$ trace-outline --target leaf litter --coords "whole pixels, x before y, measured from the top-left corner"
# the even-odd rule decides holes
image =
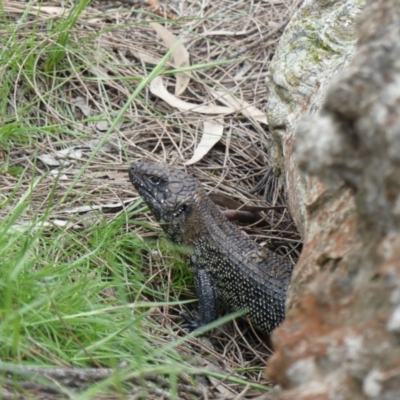
[[[39,72],[46,61],[46,55],[36,58],[36,71],[27,80],[20,74],[8,96],[10,120],[14,120],[13,111],[32,104],[25,119],[33,128],[37,128],[38,146],[22,145],[3,150],[9,170],[0,171],[1,200],[0,217],[6,217],[30,186],[32,178],[40,178],[30,197],[30,210],[16,226],[24,224],[49,211],[43,208],[49,188],[55,183],[54,204],[45,223],[48,228],[80,229],[83,216],[96,210],[104,213],[104,219],[88,218],[98,224],[111,221],[126,211],[127,205],[139,199],[127,178],[128,165],[138,160],[163,161],[180,166],[189,165],[186,169],[200,180],[210,194],[233,200],[243,210],[257,209],[263,222],[241,227],[257,241],[296,260],[300,251],[300,238],[287,211],[283,188],[270,163],[271,138],[263,112],[267,91],[264,81],[280,35],[300,2],[295,0],[248,1],[226,0],[218,1],[172,0],[166,5],[175,18],[170,20],[150,13],[146,2],[127,0],[123,1],[94,1],[78,19],[70,33],[62,70],[52,79],[44,79]],[[239,321],[227,324],[213,333],[210,344],[195,339],[182,345],[188,354],[199,358],[199,348],[212,367],[253,383],[268,384],[261,368],[271,351],[263,340]],[[29,9],[27,19],[21,19],[26,11],[26,3],[4,0],[2,8],[8,17],[18,22],[17,37],[24,38],[35,28],[39,47],[45,49],[52,46],[45,29],[49,21],[57,21],[68,12],[69,2],[60,8],[57,2]],[[232,382],[223,390],[222,382],[213,377],[213,386],[201,387],[206,398],[236,398],[244,390],[243,398],[250,398],[258,392]],[[127,108],[115,129],[109,132],[113,122],[137,86],[163,58],[169,49],[171,56],[157,78],[153,80]],[[176,307],[155,308],[150,317],[161,326],[173,326],[177,335],[180,331],[175,324]],[[136,224],[129,228],[145,238],[156,235],[144,227]],[[20,165],[25,172],[16,195],[11,197],[20,176],[9,172]],[[156,227],[156,223],[149,213],[142,213],[134,218]],[[104,144],[98,152],[93,152],[104,139]],[[167,72],[182,68],[182,72]]]

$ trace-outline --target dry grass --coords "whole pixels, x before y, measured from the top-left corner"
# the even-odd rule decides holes
[[[183,44],[189,53],[192,65],[209,65],[192,72],[190,85],[180,98],[193,103],[217,104],[210,89],[222,88],[262,110],[267,96],[264,80],[282,30],[298,5],[298,1],[187,0],[168,2],[168,10],[178,18],[171,20],[152,14],[143,2],[97,1],[87,8],[70,30],[64,57],[55,65],[50,64],[51,53],[48,49],[56,44],[59,37],[54,31],[49,36],[49,26],[60,19],[59,2],[45,2],[41,11],[27,10],[24,2],[3,1],[3,8],[12,25],[22,20],[15,32],[15,40],[23,41],[35,32],[35,46],[16,62],[20,70],[7,95],[7,118],[4,123],[14,127],[15,131],[1,151],[5,166],[0,173],[1,201],[0,217],[5,218],[24,194],[30,193],[29,208],[15,223],[23,225],[47,212],[47,221],[58,226],[66,224],[68,229],[78,230],[91,224],[109,224],[138,198],[127,178],[127,165],[145,159],[179,165],[190,159],[199,140],[204,119],[220,118],[179,110],[153,95],[147,86],[129,103],[133,92],[154,67],[138,57],[138,51],[160,60],[168,51],[149,24],[155,20],[183,39]],[[244,205],[266,207],[261,213],[264,223],[243,227],[258,241],[296,260],[300,250],[300,239],[285,208],[285,196],[268,159],[271,138],[265,126],[238,113],[223,116],[224,137],[202,160],[186,169],[199,179],[210,193],[222,194]],[[261,384],[267,383],[261,369],[270,352],[264,340],[244,325],[238,329],[234,322],[216,330],[209,341],[196,339],[181,345],[181,351],[194,356],[207,368],[234,372],[242,379]],[[164,253],[155,251],[146,255],[152,266],[150,284],[171,276],[166,267],[172,263]],[[155,323],[173,335],[183,333],[174,325],[178,310],[173,307],[159,307],[151,316]],[[230,383],[225,393],[217,378],[209,389],[209,397],[242,398],[250,396],[249,387]],[[136,223],[126,228],[144,237],[156,237],[156,233]],[[141,214],[138,220],[157,226],[150,214]],[[175,74],[165,74],[164,79],[170,89],[175,83]],[[102,210],[102,218],[96,217],[92,210]],[[59,152],[66,149],[71,151],[63,158]],[[34,180],[37,185],[31,194],[30,188]],[[25,19],[20,18],[27,11],[30,15]],[[21,129],[27,136],[20,139]]]

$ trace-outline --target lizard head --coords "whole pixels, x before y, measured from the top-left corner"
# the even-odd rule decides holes
[[[197,201],[196,192],[200,185],[196,179],[180,170],[163,163],[139,162],[132,165],[129,170],[130,181],[136,189],[169,237],[174,241],[180,243],[184,234],[187,220],[191,212],[193,204]]]

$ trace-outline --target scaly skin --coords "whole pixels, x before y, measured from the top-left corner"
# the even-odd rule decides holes
[[[229,311],[244,310],[254,326],[262,332],[269,333],[283,321],[285,314],[285,298],[293,267],[290,261],[265,248],[259,246],[240,232],[236,226],[226,219],[218,208],[211,200],[200,183],[192,176],[166,164],[140,162],[133,165],[129,171],[130,180],[171,240],[176,243],[186,245],[191,249],[189,264],[194,274],[196,293],[199,299],[199,320],[187,320],[186,328],[195,329],[218,318],[220,301]]]

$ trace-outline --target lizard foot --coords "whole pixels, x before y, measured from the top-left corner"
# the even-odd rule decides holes
[[[182,313],[179,315],[183,318],[184,322],[181,326],[183,328],[188,330],[190,334],[191,331],[192,332],[201,327],[205,325],[200,322],[200,321],[194,318],[190,315],[186,313]]]

